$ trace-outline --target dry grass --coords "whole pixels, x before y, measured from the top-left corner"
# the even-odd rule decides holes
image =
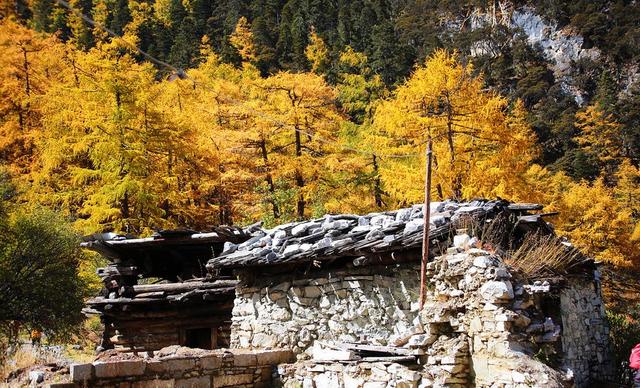
[[[565,245],[561,240],[554,236],[543,236],[536,234],[528,234],[524,239],[520,247],[510,253],[506,263],[519,270],[525,275],[531,278],[538,278],[548,276],[560,276],[565,274],[573,267],[585,261],[587,258],[576,249],[572,247]]]
[[[38,354],[30,349],[19,348],[16,352],[9,357],[4,365],[0,366],[0,381],[4,381],[12,371],[50,362],[55,362],[55,359],[50,354],[46,353]]]
[[[486,220],[481,226],[479,233],[480,239],[484,245],[491,247],[495,250],[509,250],[513,244],[512,237],[514,225],[510,220],[508,216],[502,213],[490,220]]]

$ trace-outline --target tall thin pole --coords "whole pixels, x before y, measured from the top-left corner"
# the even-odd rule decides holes
[[[422,310],[424,305],[426,294],[426,268],[428,260],[429,252],[430,216],[430,204],[431,200],[430,196],[431,186],[431,175],[432,153],[432,141],[430,132],[428,136],[426,155],[426,164],[425,191],[425,199],[423,211],[424,224],[423,227],[423,245],[421,265],[421,273],[420,294],[419,309]]]

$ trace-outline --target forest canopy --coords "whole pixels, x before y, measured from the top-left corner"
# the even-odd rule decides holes
[[[55,1],[35,0],[29,3],[5,1],[0,9],[0,160],[16,189],[11,201],[29,210],[46,206],[69,218],[76,231],[83,234],[112,231],[144,235],[158,229],[181,227],[200,229],[219,224],[245,224],[260,219],[270,225],[337,212],[364,212],[405,206],[422,200],[425,137],[434,137],[434,199],[486,197],[541,203],[560,214],[552,220],[558,231],[597,258],[622,265],[640,265],[640,255],[634,247],[640,242],[639,85],[623,83],[624,64],[638,59],[637,29],[626,15],[639,12],[635,4],[624,11],[606,4],[589,5],[606,9],[604,31],[586,28],[593,21],[577,7],[554,3],[540,14],[562,26],[572,26],[582,33],[587,43],[602,50],[601,60],[575,64],[574,83],[582,88],[579,102],[556,76],[540,47],[529,45],[521,32],[496,23],[483,30],[463,29],[450,35],[446,21],[463,19],[477,10],[491,13],[490,5],[479,2],[350,2],[333,5],[322,2],[227,2],[162,0],[72,1],[69,5],[100,23],[93,27]],[[480,40],[488,39],[497,50],[471,55]],[[102,25],[123,38],[109,37]],[[151,62],[137,48],[157,59]]]

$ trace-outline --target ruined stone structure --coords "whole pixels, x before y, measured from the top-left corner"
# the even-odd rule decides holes
[[[424,309],[418,311],[420,244],[421,207],[365,216],[332,216],[304,223],[290,224],[255,236],[238,249],[229,245],[227,252],[209,262],[209,268],[234,268],[240,279],[232,317],[231,346],[237,348],[289,348],[297,354],[298,363],[280,368],[282,382],[286,386],[420,386],[562,386],[573,380],[579,388],[607,378],[611,364],[608,352],[608,330],[605,323],[597,268],[592,261],[583,257],[564,273],[532,279],[504,262],[495,243],[505,237],[482,227],[499,220],[507,225],[508,239],[515,245],[529,232],[551,234],[552,230],[539,216],[522,213],[531,207],[480,201],[471,203],[437,203],[432,208],[432,254],[436,256],[428,266],[429,288]],[[495,240],[486,249],[481,240],[483,236]]]
[[[587,387],[607,379],[611,371],[607,328],[601,296],[598,269],[593,261],[581,255],[572,255],[570,261],[531,274],[510,256],[530,233],[553,236],[553,230],[540,215],[530,213],[540,206],[499,201],[477,201],[460,203],[450,201],[432,204],[426,302],[423,310],[419,310],[422,206],[362,216],[335,215],[265,230],[254,228],[240,232],[237,241],[219,239],[206,266],[209,273],[190,289],[187,282],[172,283],[179,292],[165,290],[163,296],[142,288],[126,297],[127,287],[117,289],[120,293],[101,300],[103,316],[118,317],[121,329],[128,309],[105,306],[117,298],[171,299],[167,306],[200,302],[202,309],[228,291],[215,292],[216,288],[236,290],[226,310],[212,309],[212,316],[226,317],[230,351],[262,353],[270,349],[290,351],[288,360],[271,363],[272,376],[267,379],[266,364],[239,365],[236,361],[211,369],[198,360],[186,362],[180,372],[156,372],[153,360],[148,361],[140,378],[128,379],[120,375],[99,379],[98,370],[106,367],[91,365],[91,384],[114,387],[121,382],[162,381],[163,386],[190,386],[185,379],[196,378],[203,387],[231,385],[226,375],[243,375],[236,386],[283,385],[287,387],[439,387],[443,386],[512,387],[560,387],[574,383],[578,387]],[[557,249],[577,252],[567,242],[558,242]],[[200,359],[211,357],[215,352],[201,354]],[[517,260],[540,260],[521,256]]]
[[[331,271],[314,274],[313,278],[287,276],[276,278],[258,280],[249,287],[242,285],[238,287],[233,313],[231,346],[238,348],[289,348],[298,353],[305,353],[311,357],[311,348],[315,340],[333,340],[354,342],[364,339],[374,344],[386,345],[389,338],[398,333],[408,331],[417,315],[417,297],[419,293],[419,274],[413,263],[390,268],[369,267],[348,271]]]

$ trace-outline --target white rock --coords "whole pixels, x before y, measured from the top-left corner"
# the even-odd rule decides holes
[[[439,338],[435,335],[425,334],[418,334],[411,337],[406,345],[411,348],[419,348],[427,346],[432,344]]]
[[[419,230],[422,230],[424,226],[424,219],[420,218],[416,218],[406,223],[403,233],[405,235],[413,233]]]
[[[30,371],[29,374],[29,379],[34,386],[35,384],[40,383],[44,381],[45,373],[42,371]]]
[[[487,256],[478,256],[474,258],[473,264],[475,267],[482,268],[486,268],[491,265],[492,265],[493,261]]]
[[[468,243],[470,238],[467,234],[462,234],[454,236],[453,242],[453,246],[457,248],[465,249],[468,247]]]
[[[437,227],[444,225],[447,221],[447,218],[441,215],[435,215],[431,217],[430,218],[430,224],[435,225],[433,226]]]
[[[302,386],[304,388],[314,388],[314,384],[312,379],[308,377],[305,377],[303,381]]]
[[[357,358],[354,352],[349,350],[340,350],[325,348],[319,343],[316,341],[313,347],[313,359],[316,361],[344,361],[353,360]]]
[[[412,208],[406,208],[404,209],[399,209],[396,214],[395,220],[398,221],[408,221],[410,217]]]
[[[373,228],[369,225],[359,225],[351,229],[351,233],[367,232],[369,231]]]
[[[313,245],[313,249],[321,249],[326,248],[331,246],[332,241],[330,238],[326,237],[318,241]]]
[[[387,220],[394,220],[392,217],[384,215],[378,215],[373,217],[372,217],[370,221],[370,224],[374,226],[382,226],[386,219]]]
[[[512,285],[510,281],[489,281],[482,285],[480,289],[480,293],[485,300],[494,302],[495,301],[505,301],[514,298],[514,295]]]
[[[283,254],[284,256],[291,255],[298,253],[301,251],[300,246],[299,244],[292,244],[285,247]]]
[[[514,383],[525,383],[526,381],[526,376],[523,374],[517,371],[512,371],[511,374],[512,379]]]
[[[311,225],[311,223],[301,223],[292,228],[291,232],[292,236],[299,236],[305,233],[307,230]]]

